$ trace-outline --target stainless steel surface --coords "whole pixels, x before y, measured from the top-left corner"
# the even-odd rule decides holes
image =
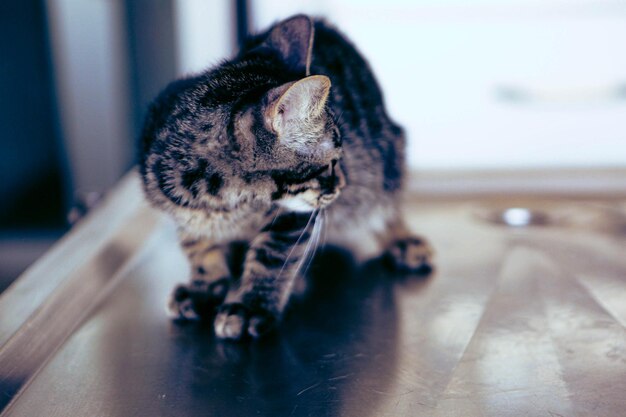
[[[0,323],[0,340],[2,344],[0,351],[0,385],[2,394],[0,398],[1,411],[28,382],[48,359],[98,303],[104,299],[120,277],[119,271],[133,255],[155,224],[156,216],[136,210],[143,201],[136,192],[137,187],[136,180],[128,177],[118,188],[116,195],[109,199],[108,207],[94,215],[89,222],[78,228],[59,245],[25,274],[0,300],[0,310],[3,314]],[[134,214],[129,218],[114,210],[120,206],[126,208],[125,212]],[[80,257],[86,252],[79,250],[95,250],[94,256],[86,259]],[[120,229],[114,229],[121,222]]]
[[[115,278],[86,319],[76,318],[70,335],[26,381],[2,416],[257,416],[571,416],[621,416],[626,414],[626,236],[624,202],[557,199],[502,198],[478,201],[410,202],[410,226],[430,238],[437,252],[437,270],[430,278],[392,276],[378,263],[357,268],[341,252],[329,251],[312,271],[314,282],[311,295],[294,302],[280,331],[268,339],[248,345],[215,341],[208,324],[175,325],[166,318],[165,301],[173,285],[186,279],[187,265],[177,246],[173,226],[161,218],[153,227],[148,219],[155,214],[140,204],[128,208],[107,202],[101,211],[124,218],[105,240],[123,239],[122,258],[109,258]],[[494,220],[493,213],[504,213],[508,206],[546,214],[548,221],[515,228]],[[49,291],[46,297],[86,305],[79,292],[67,292],[69,277]],[[0,358],[29,324],[25,320],[9,339],[1,339]],[[7,306],[17,294],[10,291],[0,302],[3,320],[10,311]],[[136,193],[136,179],[131,179],[118,196]],[[95,250],[81,265],[103,258],[104,250]],[[45,279],[43,272],[35,267],[28,280]],[[5,367],[0,370],[0,384],[8,384]],[[26,349],[37,336],[18,341]],[[52,315],[47,318],[52,330],[58,318]],[[92,236],[86,236],[82,244],[90,248]],[[98,216],[87,217],[84,229]],[[63,259],[53,258],[51,268]],[[15,369],[25,362],[17,358]]]
[[[115,192],[110,195],[104,205],[95,210],[88,220],[78,225],[41,259],[33,265],[4,293],[0,295],[0,346],[4,346],[7,341],[36,311],[74,271],[88,260],[95,259],[105,260],[105,246],[114,240],[116,235],[120,235],[121,229],[128,224],[131,218],[138,213],[147,215],[142,197],[138,189],[138,179],[131,175],[120,182]],[[113,269],[120,265],[111,265]]]

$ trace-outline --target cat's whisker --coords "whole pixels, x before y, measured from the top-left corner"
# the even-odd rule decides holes
[[[342,110],[340,114],[334,118],[334,120],[336,124],[337,127],[340,127],[344,122],[343,115],[345,110]]]
[[[278,206],[276,209],[276,213],[273,218],[270,224],[270,226],[271,228],[274,224],[276,220],[279,216],[279,215],[283,213],[284,209],[282,206]]]
[[[327,228],[327,215],[325,211],[322,215],[322,220],[320,228],[320,238],[317,245],[317,248],[323,248],[325,244],[325,241],[327,233],[326,234]]]
[[[322,229],[323,235],[321,247],[324,248],[327,242],[328,218],[328,216],[327,211],[324,210],[323,213],[324,220],[323,225],[323,231]]]
[[[306,273],[306,268],[307,268],[311,258],[315,251],[320,231],[319,221],[321,221],[321,217],[316,223],[312,232],[311,238],[302,257],[301,264],[299,269],[303,274]],[[302,270],[302,264],[306,264],[306,267]]]
[[[303,253],[300,261],[297,267],[294,272],[294,277],[298,272],[302,270],[302,265],[307,261],[307,266],[301,275],[305,275],[311,260],[314,254],[319,240],[321,225],[323,218],[318,218],[315,223],[312,231],[311,236]]]
[[[325,214],[322,210],[322,215],[319,219],[319,222],[316,222],[313,233],[314,235],[312,241],[314,240],[313,247],[312,251],[309,251],[307,246],[307,252],[304,259],[307,259],[307,263],[305,268],[301,274],[305,277],[319,247],[320,238],[324,229],[325,223],[325,219],[324,214]]]
[[[280,280],[283,272],[295,250],[299,245],[304,235],[308,229],[310,225],[312,220],[317,216],[317,210],[314,210],[311,214],[306,224],[295,243],[288,254],[282,267],[277,276],[277,280]],[[306,245],[310,244],[310,239],[308,244]],[[300,268],[296,268],[296,271]]]
[[[293,271],[292,278],[295,278],[296,276],[302,268],[302,266],[307,259],[309,254],[313,239],[310,239],[308,242],[304,252],[301,258],[296,267]],[[312,233],[315,233],[316,228],[314,226],[314,232]]]

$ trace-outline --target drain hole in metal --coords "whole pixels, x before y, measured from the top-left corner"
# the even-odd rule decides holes
[[[494,223],[514,227],[544,226],[551,223],[549,216],[542,212],[522,207],[512,207],[501,210],[491,212],[488,216],[488,220]]]

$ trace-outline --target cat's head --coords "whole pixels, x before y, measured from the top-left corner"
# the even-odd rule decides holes
[[[173,83],[153,104],[143,134],[144,153],[141,166],[145,187],[151,200],[160,207],[172,212],[182,209],[211,211],[216,210],[226,211],[248,206],[268,207],[275,203],[297,211],[310,211],[324,207],[337,197],[344,181],[337,162],[341,156],[341,137],[328,102],[331,91],[331,79],[322,75],[310,75],[314,28],[311,20],[305,16],[297,16],[274,26],[267,34],[258,37],[255,45],[235,58],[194,78]]]

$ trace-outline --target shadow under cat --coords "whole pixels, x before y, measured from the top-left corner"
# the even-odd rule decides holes
[[[175,402],[163,402],[155,412],[165,415],[175,414],[177,406],[183,407],[186,415],[212,415],[235,416],[256,415],[279,416],[303,416],[376,415],[377,406],[397,377],[398,318],[394,304],[394,290],[401,276],[393,276],[380,260],[358,267],[352,261],[349,254],[336,249],[326,249],[317,256],[309,271],[309,287],[304,295],[293,300],[278,331],[253,344],[237,344],[218,340],[213,334],[210,320],[173,325],[172,355],[168,377],[176,381]]]

